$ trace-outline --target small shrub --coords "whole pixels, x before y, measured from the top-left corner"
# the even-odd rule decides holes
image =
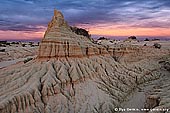
[[[157,43],[154,43],[153,47],[154,46],[156,48],[160,49],[161,48],[161,44]]]
[[[108,39],[104,37],[101,37],[97,40],[108,40]]]
[[[145,46],[147,46],[146,42],[144,45]]]
[[[24,63],[26,63],[32,60],[34,58],[26,58],[28,59],[24,60]]]
[[[5,52],[5,49],[0,49],[0,52]]]
[[[8,42],[6,41],[0,41],[0,44],[6,44]]]
[[[149,39],[147,38],[143,41],[149,41]]]
[[[22,47],[25,47],[26,45],[27,44],[22,44]]]
[[[10,43],[13,44],[17,44],[14,42]]]
[[[12,44],[9,43],[7,43],[5,44],[10,46]]]
[[[128,37],[128,39],[136,40],[137,39],[136,36],[132,36]]]

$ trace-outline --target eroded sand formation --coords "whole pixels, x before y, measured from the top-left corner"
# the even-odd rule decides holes
[[[4,61],[15,60],[21,58],[23,58],[37,55],[37,51],[38,53],[37,48],[38,47],[15,47],[12,46],[8,47],[2,47],[5,48],[5,52],[0,52],[0,62]]]
[[[138,85],[147,81],[159,78],[162,74],[160,70],[162,66],[159,62],[163,56],[168,54],[169,50],[160,50],[152,48],[148,48],[148,49],[136,46],[114,47],[115,46],[106,47],[92,43],[88,38],[77,34],[73,33],[64,18],[60,11],[55,10],[54,15],[40,44],[38,55],[36,59],[24,64],[18,64],[11,67],[4,68],[0,70],[0,112],[3,113],[17,113],[15,112],[24,113],[74,113],[105,112],[110,113],[114,112],[114,108],[120,106],[123,101],[125,101],[128,96]],[[152,52],[153,50],[157,52]]]

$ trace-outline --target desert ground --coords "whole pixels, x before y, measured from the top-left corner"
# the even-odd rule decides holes
[[[14,64],[18,63],[19,61],[23,61],[30,58],[35,58],[37,54],[38,50],[38,47],[37,46],[31,47],[30,48],[30,44],[29,46],[28,43],[23,42],[24,45],[27,45],[26,47],[21,46],[21,44],[11,44],[10,46],[8,45],[4,46],[6,47],[1,46],[0,49],[1,50],[0,55],[0,68],[1,68]],[[2,51],[3,50],[5,51]]]
[[[147,112],[156,113],[170,113],[170,82],[169,84],[170,76],[170,41],[136,41],[132,40],[128,41],[119,41],[101,40],[94,43],[92,39],[83,35],[79,35],[72,31],[64,19],[64,17],[61,12],[55,10],[53,18],[49,23],[43,39],[41,41],[39,46],[32,47],[28,46],[24,47],[15,45],[4,47],[0,47],[1,50],[6,49],[0,52],[0,113],[92,113],[107,113],[122,112],[127,113],[131,112],[136,113],[143,113]],[[156,43],[161,45],[161,47],[154,46]]]

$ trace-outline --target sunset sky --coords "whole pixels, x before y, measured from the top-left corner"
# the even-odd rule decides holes
[[[71,25],[80,27],[84,28],[88,30],[92,36],[129,36],[133,35],[137,36],[158,37],[162,36],[163,37],[170,37],[170,0],[0,0],[0,40],[15,39],[20,39],[25,40],[42,38],[45,31],[48,23],[51,19],[53,12],[54,8],[60,10],[64,15],[67,22]]]

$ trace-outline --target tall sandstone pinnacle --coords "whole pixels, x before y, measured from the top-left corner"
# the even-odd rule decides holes
[[[88,39],[90,38],[85,37],[82,35],[78,35],[71,31],[70,27],[64,19],[64,18],[63,14],[55,9],[54,11],[54,15],[51,21],[48,25],[48,27],[45,33],[44,37],[41,42],[39,51],[38,58],[52,58],[71,57],[85,57],[95,55],[104,54],[108,54],[108,52],[106,52],[105,48],[101,47],[97,47]]]

